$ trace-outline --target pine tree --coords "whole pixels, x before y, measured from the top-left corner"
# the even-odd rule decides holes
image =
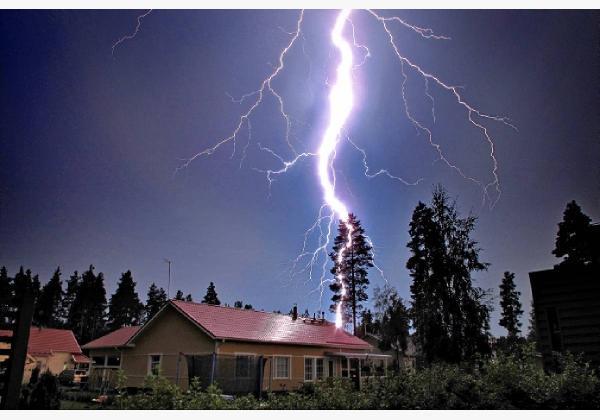
[[[74,320],[76,318],[75,309],[77,309],[73,307],[73,301],[74,303],[77,294],[81,279],[77,271],[74,271],[67,282],[66,288],[61,305],[61,309],[60,311],[63,324],[68,328],[74,330],[75,327]]]
[[[333,293],[331,311],[335,313],[338,302],[341,302],[343,311],[343,319],[345,323],[352,323],[354,334],[356,331],[357,315],[362,308],[361,302],[368,300],[367,289],[369,283],[368,276],[368,268],[373,267],[373,259],[372,248],[366,238],[364,230],[354,214],[349,214],[347,222],[340,221],[337,235],[334,241],[333,252],[329,254],[334,264],[331,273],[336,277],[336,281],[330,285],[330,289]],[[351,246],[346,250],[349,234],[349,225],[351,230]],[[338,257],[343,251],[343,257],[340,262]],[[346,288],[346,294],[342,295],[342,288]]]
[[[563,217],[563,221],[559,223],[559,227],[555,244],[555,248],[552,252],[557,258],[564,257],[560,265],[583,265],[592,261],[593,257],[591,248],[590,231],[591,219],[586,215],[582,211],[575,201],[571,201],[566,207]]]
[[[409,231],[411,239],[407,245],[412,255],[406,263],[413,281],[411,287],[412,309],[412,318],[416,341],[427,363],[439,360],[450,362],[457,362],[470,359],[477,353],[489,353],[489,306],[484,303],[486,292],[482,289],[473,286],[471,272],[487,269],[488,264],[482,263],[479,259],[479,249],[476,242],[469,237],[475,228],[476,217],[459,218],[455,203],[450,203],[445,191],[440,185],[434,189],[432,201],[429,207],[420,201],[414,210]]]
[[[10,327],[11,323],[11,312],[13,297],[13,286],[11,280],[8,276],[7,270],[4,266],[0,268],[0,329],[6,329]]]
[[[513,273],[506,271],[502,280],[500,287],[500,305],[502,309],[499,325],[503,327],[507,330],[509,339],[513,340],[518,337],[521,331],[520,328],[522,324],[519,319],[523,313],[519,297],[521,293],[516,290],[514,279],[515,275]]]
[[[181,290],[177,290],[174,300],[175,298],[175,300],[184,301],[184,295],[182,291]]]
[[[148,291],[147,295],[147,299],[145,307],[145,320],[147,321],[150,319],[167,303],[168,299],[165,290],[162,288],[158,288],[153,282]]]
[[[61,305],[63,294],[60,267],[57,267],[51,279],[43,286],[36,308],[34,315],[34,323],[39,326],[54,328],[59,328],[63,326],[63,323],[61,317]]]
[[[135,284],[132,275],[130,270],[122,274],[115,292],[111,297],[109,302],[108,325],[109,329],[116,330],[124,326],[139,325],[142,317],[143,306],[140,301],[138,294],[135,290]]]
[[[203,299],[202,302],[203,303],[215,305],[220,305],[220,301],[218,298],[214,283],[210,282],[209,286],[208,286],[206,294]]]
[[[100,336],[105,332],[106,322],[106,310],[107,304],[104,283],[103,273],[94,274],[94,268],[91,264],[89,269],[82,274],[81,281],[77,288],[77,292],[75,298],[71,307],[70,320],[73,330],[79,342],[86,343]]]

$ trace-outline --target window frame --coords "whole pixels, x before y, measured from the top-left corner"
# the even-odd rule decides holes
[[[148,375],[156,375],[156,376],[160,375],[161,367],[162,369],[162,364],[163,354],[161,353],[153,353],[148,355]],[[153,361],[152,358],[156,356],[159,358],[158,363],[158,372],[155,374],[152,369],[153,365]]]
[[[284,355],[277,354],[273,355],[273,379],[276,380],[287,380],[291,379],[292,363],[292,356],[290,355]],[[287,376],[278,376],[277,361],[277,359],[287,359],[288,362],[287,367]]]
[[[256,353],[239,352],[235,352],[237,353],[234,353],[235,358],[234,371],[234,377],[237,378],[243,379],[247,379],[251,377],[250,370],[250,362],[248,359],[251,357],[256,357]],[[246,376],[242,376],[238,374],[238,357],[246,357],[248,361],[247,370],[247,374]]]
[[[328,359],[323,356],[304,356],[304,361],[303,372],[304,382],[310,382],[321,381],[327,378],[326,360]],[[323,360],[323,366],[322,377],[320,378],[317,377],[317,360]],[[311,359],[311,378],[306,380],[306,360]]]

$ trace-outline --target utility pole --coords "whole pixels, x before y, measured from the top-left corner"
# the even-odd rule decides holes
[[[167,294],[167,298],[170,299],[170,292],[171,274],[171,267],[172,261],[166,258],[164,260],[168,265],[168,279]]]

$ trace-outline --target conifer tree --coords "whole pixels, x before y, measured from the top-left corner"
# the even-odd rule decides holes
[[[551,252],[558,258],[565,257],[560,265],[580,266],[593,261],[590,231],[591,219],[583,213],[581,209],[575,201],[571,201],[566,207],[563,217],[563,221],[560,222],[555,244],[555,249]]]
[[[204,297],[201,303],[205,303],[215,305],[220,305],[220,301],[218,298],[214,283],[210,282],[205,296]]]
[[[184,301],[184,295],[182,291],[181,290],[177,290],[174,300]]]
[[[432,201],[430,206],[420,202],[415,208],[410,225],[409,233],[411,240],[407,245],[412,255],[406,263],[413,281],[411,287],[412,307],[411,311],[416,340],[426,363],[436,361],[457,362],[470,359],[478,353],[489,353],[489,307],[484,301],[487,293],[482,289],[473,286],[472,273],[487,269],[488,264],[480,261],[478,244],[470,237],[475,227],[476,217],[459,218],[455,203],[451,203],[444,189],[439,186],[434,189]]]
[[[94,268],[91,264],[89,269],[82,274],[81,281],[77,288],[77,292],[75,298],[71,307],[70,320],[73,330],[79,342],[86,343],[100,336],[105,332],[106,322],[106,310],[107,304],[103,273],[94,274]]]
[[[0,329],[6,329],[10,327],[11,323],[11,312],[13,297],[13,287],[12,282],[8,275],[6,267],[0,267]]]
[[[81,278],[78,271],[74,271],[74,272],[67,281],[67,285],[66,288],[61,305],[61,317],[64,325],[68,328],[74,330],[75,328],[75,321],[76,316],[75,312],[76,308],[73,307],[73,303],[75,300],[78,290],[80,284]]]
[[[193,298],[191,294],[187,294],[189,295],[186,295],[185,300],[187,302],[193,302]]]
[[[63,295],[60,267],[57,267],[52,277],[43,287],[41,291],[34,315],[34,323],[39,326],[54,328],[59,328],[63,326],[61,314],[61,307]]]
[[[340,221],[337,235],[334,241],[333,252],[329,254],[334,264],[331,273],[336,277],[336,281],[330,285],[330,289],[333,293],[331,311],[335,313],[338,302],[342,303],[344,323],[352,323],[354,334],[356,331],[357,315],[363,307],[361,303],[368,299],[367,288],[369,284],[368,273],[368,268],[373,267],[373,259],[372,248],[366,238],[364,230],[354,214],[349,214],[347,222]],[[351,246],[346,250],[349,233],[349,229],[347,225],[351,225]],[[339,261],[339,254],[343,252],[343,258]],[[347,294],[341,294],[344,287]]]
[[[507,330],[509,340],[513,340],[517,338],[521,332],[520,328],[522,324],[520,318],[523,313],[519,297],[521,293],[516,290],[514,279],[514,273],[506,271],[502,280],[500,287],[500,305],[502,310],[499,325],[503,327]]]
[[[158,288],[153,282],[148,291],[147,295],[147,299],[145,307],[145,320],[147,321],[153,317],[167,302],[168,300],[165,290],[162,288]]]
[[[109,303],[108,324],[109,330],[115,330],[125,326],[139,325],[142,317],[143,306],[140,301],[138,294],[135,290],[136,283],[134,281],[130,270],[122,274],[115,292],[111,297]]]

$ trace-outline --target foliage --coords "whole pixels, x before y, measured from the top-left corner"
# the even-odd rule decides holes
[[[23,390],[23,395],[24,397],[21,403],[22,408],[51,410],[52,409],[60,409],[59,390],[59,386],[58,379],[54,375],[47,371],[40,375],[38,380],[35,383]]]
[[[10,326],[11,308],[11,304],[13,297],[13,287],[11,279],[8,276],[7,270],[4,266],[0,268],[0,329],[4,329]]]
[[[135,289],[136,284],[133,278],[130,270],[122,274],[115,292],[111,297],[109,302],[108,325],[111,330],[115,330],[127,325],[139,325],[142,319],[143,306]]]
[[[163,288],[158,288],[153,282],[148,291],[147,295],[147,299],[144,312],[145,312],[145,319],[146,321],[150,319],[166,304],[168,300],[166,292]]]
[[[563,216],[563,221],[560,222],[555,244],[555,249],[551,252],[558,258],[565,257],[560,265],[581,265],[592,262],[593,256],[590,227],[591,223],[591,219],[585,214],[582,211],[578,204],[573,200],[567,204]]]
[[[472,215],[465,218],[459,217],[455,203],[451,202],[443,188],[439,185],[434,191],[430,207],[420,201],[414,210],[409,231],[411,239],[407,245],[412,255],[406,263],[413,281],[411,286],[412,308],[412,318],[416,341],[424,356],[426,364],[436,361],[459,362],[470,359],[479,353],[489,353],[489,307],[484,303],[485,291],[473,286],[472,272],[487,269],[488,264],[481,262],[479,258],[479,248],[471,236],[475,227],[476,218]]]
[[[367,287],[369,285],[368,268],[373,267],[373,259],[372,248],[358,219],[351,213],[346,221],[339,221],[338,234],[334,240],[333,252],[329,254],[334,264],[331,272],[337,280],[330,285],[330,289],[333,293],[331,311],[335,313],[338,302],[342,302],[344,323],[352,323],[354,332],[356,332],[357,316],[362,308],[361,302],[368,300]],[[351,246],[346,250],[349,235],[351,239]],[[343,257],[340,261],[339,257],[343,250]],[[345,296],[342,293],[342,289],[346,290]]]
[[[181,290],[177,290],[174,300],[175,298],[175,300],[184,301],[184,295],[182,291]]]
[[[537,340],[536,319],[534,303],[535,302],[531,301],[531,307],[529,315],[529,323],[527,336],[527,340],[530,342],[536,342]]]
[[[523,313],[519,297],[521,293],[516,290],[516,286],[514,280],[515,274],[507,271],[505,271],[500,288],[500,295],[501,317],[499,323],[499,325],[505,328],[508,332],[508,337],[511,339],[515,339],[521,332],[520,328],[522,324],[519,319]]]
[[[395,366],[396,370],[400,368],[400,353],[404,353],[407,349],[409,334],[409,312],[396,289],[391,286],[387,285],[382,289],[378,288],[374,289],[374,304],[376,311],[376,320],[378,335],[380,337],[379,348],[384,351],[393,349],[396,353]]]
[[[42,288],[36,307],[33,318],[33,324],[40,326],[54,328],[59,328],[63,326],[61,315],[61,304],[63,295],[60,267],[57,267],[52,277]]]
[[[100,336],[105,332],[106,314],[106,290],[105,290],[103,273],[94,274],[94,268],[91,264],[89,269],[82,274],[81,281],[77,283],[75,297],[69,310],[69,316],[68,325],[73,331],[79,342],[86,343]]]

